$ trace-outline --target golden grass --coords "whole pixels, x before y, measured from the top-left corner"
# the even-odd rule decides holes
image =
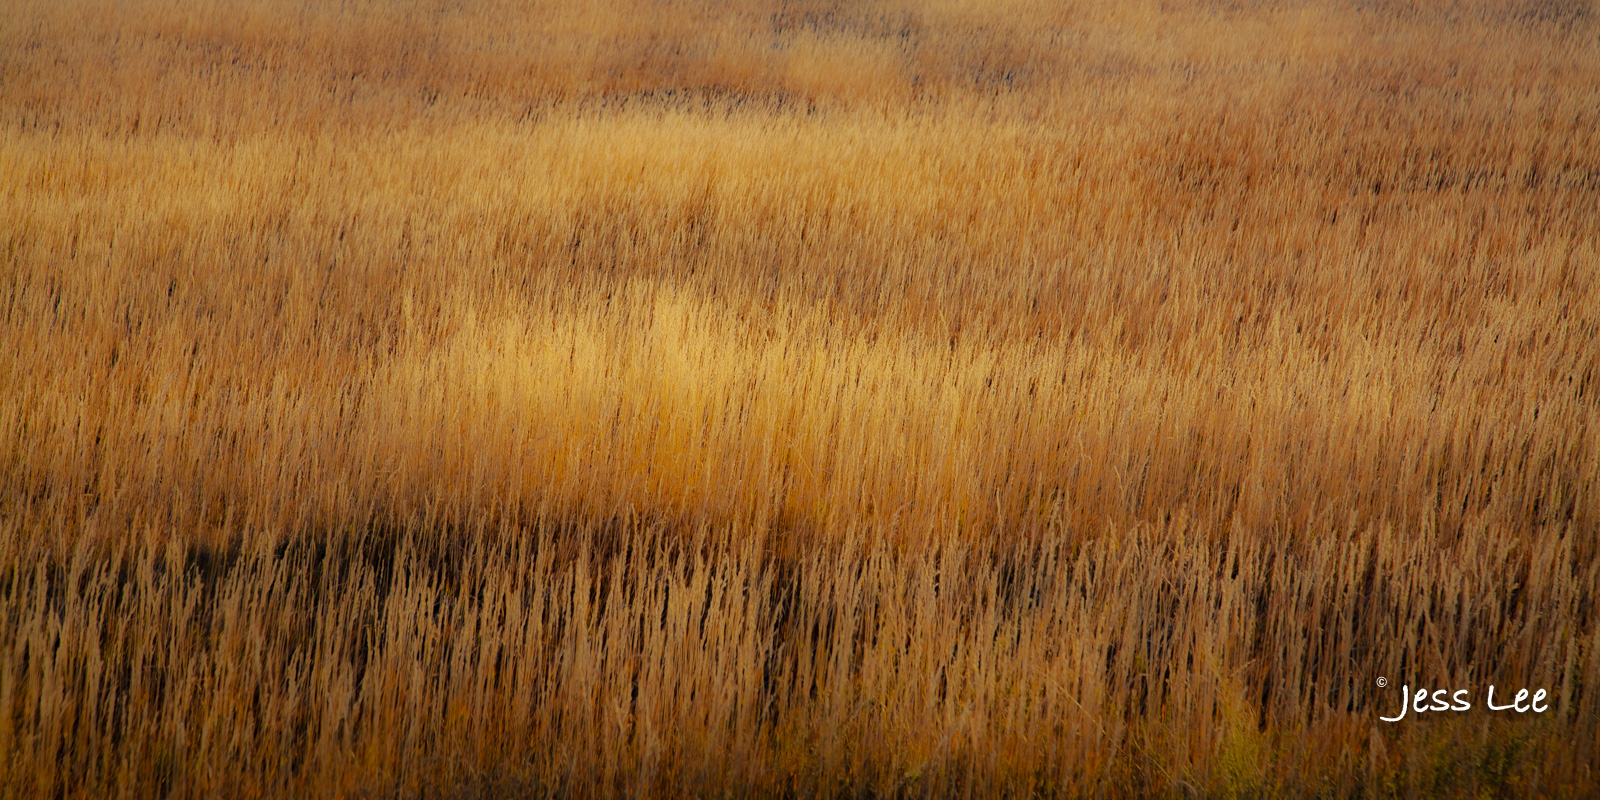
[[[0,787],[0,796],[462,794],[1582,795],[1600,782],[1600,551],[1600,18],[1592,2],[1388,4],[931,2],[531,3],[0,1]],[[1475,711],[1396,726],[1388,681],[1474,689]],[[1553,711],[1524,718],[1482,710],[1487,684],[1548,688]]]

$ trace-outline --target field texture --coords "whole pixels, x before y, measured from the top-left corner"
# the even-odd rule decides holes
[[[0,797],[297,796],[1594,796],[1600,775],[1600,11],[1592,0],[1080,0],[721,0],[0,0]],[[1398,710],[1400,687],[1470,689],[1474,709],[1380,722]],[[1488,685],[1548,690],[1544,714],[1488,711]]]

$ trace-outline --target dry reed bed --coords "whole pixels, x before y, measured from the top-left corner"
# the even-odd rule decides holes
[[[114,5],[82,1],[0,15],[0,639],[0,782],[17,795],[429,792],[718,793],[1556,793],[1590,787],[1599,720],[1600,251],[1600,67],[1592,11],[1555,2],[1364,10],[1351,7],[745,3],[716,7],[442,5],[153,2]],[[1556,710],[1536,720],[1485,715],[1390,727],[1375,677],[1434,686],[1545,686]]]
[[[1141,181],[1084,178],[1031,164],[1066,160],[1061,142],[946,133],[937,123],[860,123],[864,131],[762,134],[752,121],[706,122],[678,116],[563,124],[556,131],[354,145],[233,146],[164,156],[94,139],[43,156],[31,136],[10,143],[13,195],[12,370],[33,393],[14,396],[8,422],[18,480],[32,492],[66,491],[86,513],[185,509],[182,527],[203,529],[230,513],[265,527],[398,519],[441,501],[469,516],[507,504],[603,518],[627,507],[696,520],[833,527],[847,519],[916,529],[1026,527],[1056,510],[1090,533],[1186,508],[1216,523],[1304,530],[1323,512],[1458,530],[1469,517],[1529,529],[1564,521],[1592,529],[1597,462],[1594,411],[1596,255],[1580,214],[1540,221],[1553,230],[1493,247],[1497,231],[1447,195],[1417,211],[1382,209],[1393,236],[1355,231],[1379,222],[1252,226],[1248,235],[1276,256],[1231,265],[1238,244],[1183,258],[1181,245],[1062,235],[1090,190],[1118,215],[1138,203]],[[683,127],[684,152],[645,153],[646,122]],[[1194,212],[1166,234],[1204,239],[1235,220],[1201,221]],[[936,212],[984,220],[958,240]],[[873,233],[858,249],[844,232]],[[1118,271],[1124,256],[1150,268]],[[60,272],[62,252],[83,269]]]
[[[909,556],[858,537],[777,565],[751,546],[647,526],[561,531],[560,538],[459,532],[449,544],[340,531],[275,554],[241,555],[224,568],[187,560],[178,547],[123,550],[111,565],[85,548],[68,561],[6,576],[12,647],[29,655],[6,673],[8,786],[28,794],[173,791],[184,794],[255,792],[265,785],[299,793],[473,791],[662,793],[900,791],[1166,792],[1183,783],[1216,791],[1456,792],[1497,785],[1502,789],[1592,780],[1586,749],[1596,709],[1592,596],[1596,567],[1577,565],[1569,539],[1525,548],[1481,529],[1448,560],[1436,535],[1328,534],[1303,546],[1259,541],[1217,547],[1182,520],[1073,545],[1059,539],[1033,540],[1004,555],[960,543]],[[1521,675],[1551,690],[1554,717],[1374,728],[1373,715],[1393,712],[1370,684],[1376,675],[1435,675],[1440,685],[1517,684]]]

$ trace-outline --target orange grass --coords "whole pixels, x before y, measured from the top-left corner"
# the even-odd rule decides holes
[[[1600,784],[1600,552],[1600,15],[1584,2],[1420,4],[881,2],[591,3],[0,0],[0,774],[1,796],[458,794],[1581,795]],[[1398,684],[1472,688],[1476,710],[1389,726],[1397,695]],[[1483,710],[1487,685],[1548,688],[1552,711],[1520,717]]]

